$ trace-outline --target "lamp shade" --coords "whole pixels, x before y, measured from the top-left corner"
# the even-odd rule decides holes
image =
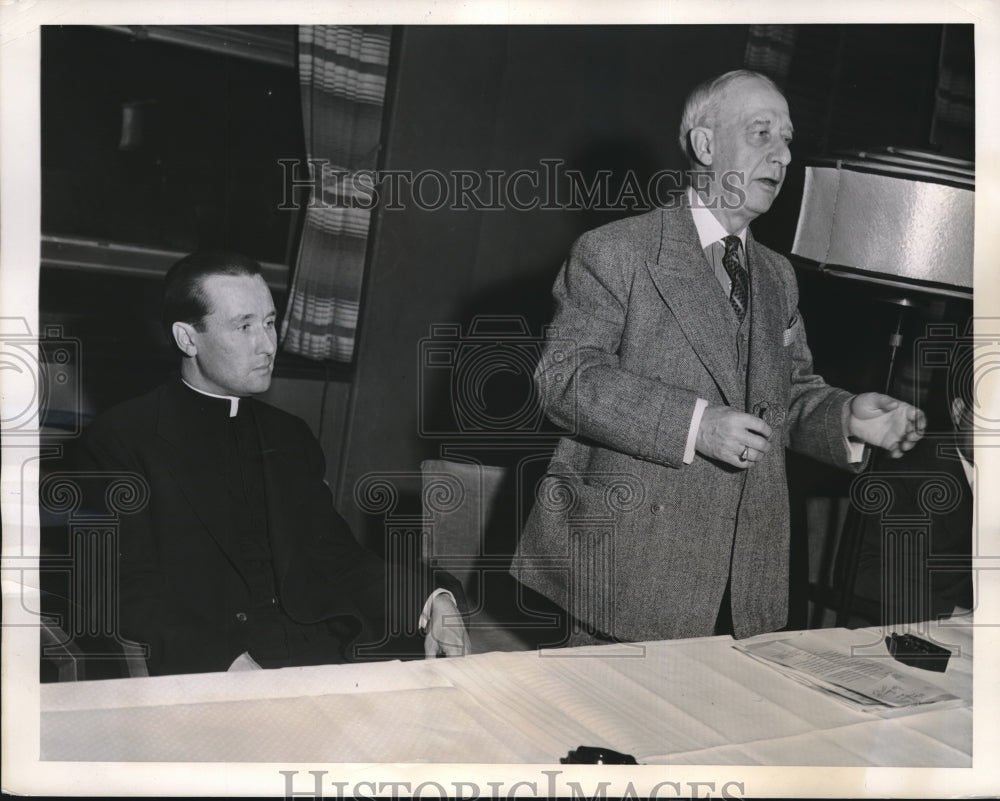
[[[974,201],[973,165],[968,162],[890,150],[879,153],[856,153],[844,158],[822,160],[806,167],[804,191],[792,253],[824,265],[834,265],[858,272],[855,277],[871,276],[921,288],[948,287],[971,293],[973,285]]]

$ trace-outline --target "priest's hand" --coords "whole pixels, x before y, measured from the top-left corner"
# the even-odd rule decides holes
[[[451,594],[443,591],[432,598],[424,643],[425,658],[434,658],[440,655],[449,657],[467,655],[472,653],[471,643],[460,613]]]

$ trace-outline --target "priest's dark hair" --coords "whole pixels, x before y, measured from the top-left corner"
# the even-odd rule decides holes
[[[231,251],[215,249],[195,252],[181,259],[170,268],[165,277],[162,311],[162,325],[169,341],[173,342],[172,326],[174,322],[184,322],[192,325],[199,331],[203,330],[203,319],[211,312],[202,284],[205,278],[212,275],[249,276],[262,274],[262,269],[259,263],[241,254]]]

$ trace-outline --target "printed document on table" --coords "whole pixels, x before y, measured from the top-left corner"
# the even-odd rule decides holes
[[[733,646],[753,657],[777,666],[785,674],[832,693],[843,699],[861,707],[879,705],[894,708],[910,707],[934,703],[958,701],[957,697],[930,682],[899,669],[900,665],[895,660],[852,655],[810,642],[804,636],[740,644]]]

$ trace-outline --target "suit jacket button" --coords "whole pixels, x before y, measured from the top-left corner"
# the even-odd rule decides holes
[[[656,503],[651,506],[651,513],[656,514],[661,513],[664,509],[663,504]]]
[[[245,612],[239,612],[235,615],[237,622],[247,622],[247,616]]]

